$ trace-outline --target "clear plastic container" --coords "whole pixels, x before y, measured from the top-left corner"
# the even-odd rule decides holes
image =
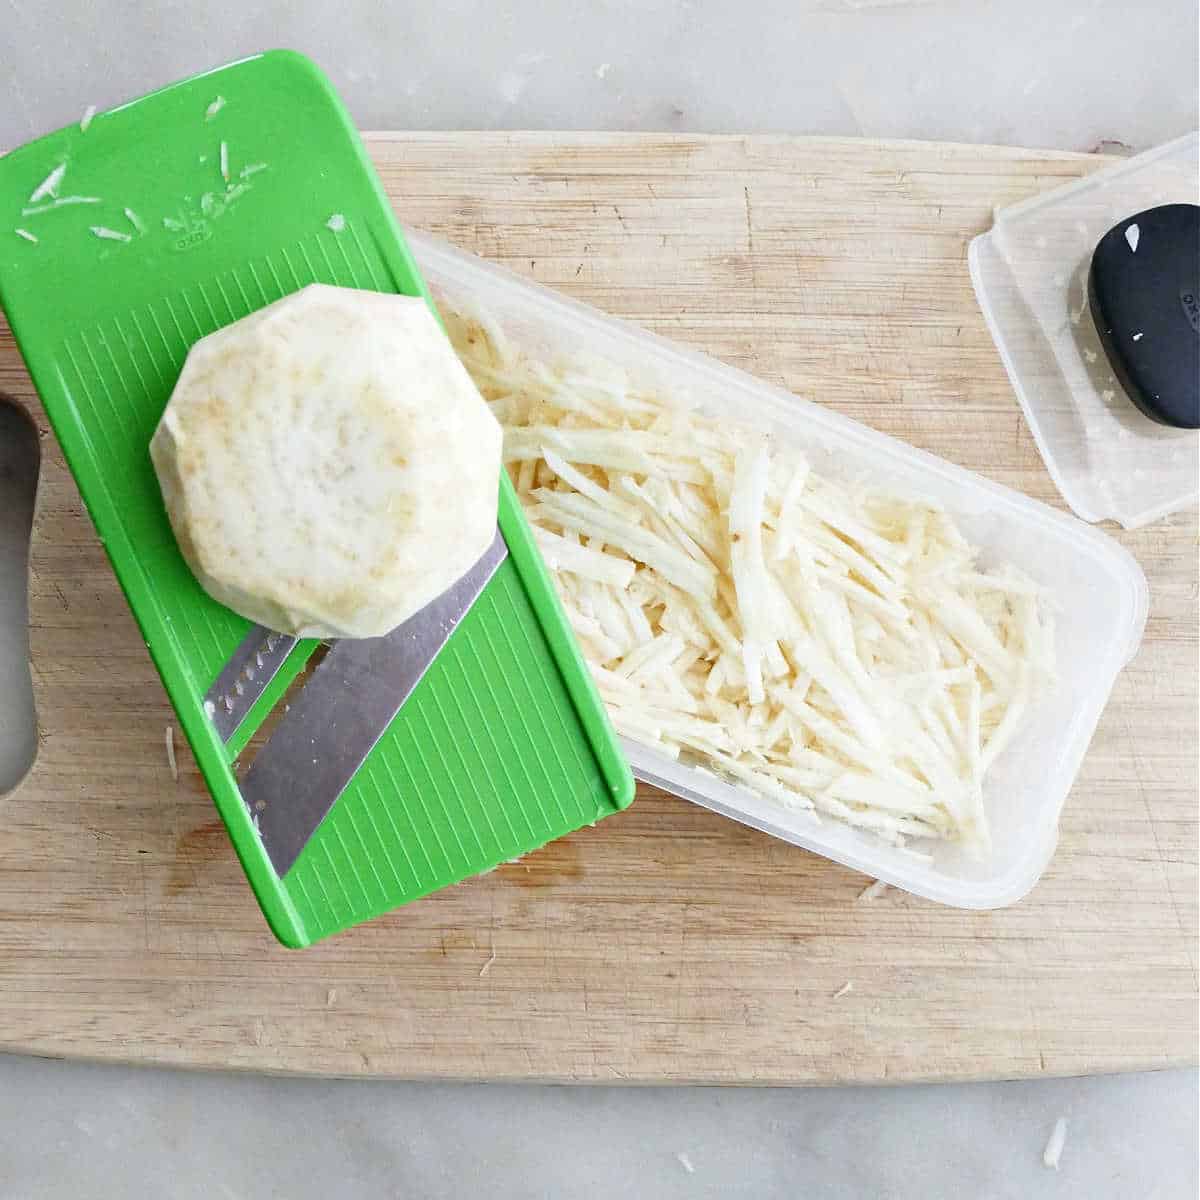
[[[1092,251],[1102,236],[1125,218],[1164,203],[1200,203],[1200,137],[1194,133],[998,212],[991,230],[972,239],[967,258],[977,298],[1045,464],[1065,500],[1081,518],[1093,522],[1111,518],[1131,530],[1196,503],[1200,482],[1200,433],[1168,427],[1148,419],[1128,399],[1115,378],[1091,318],[1086,295]]]
[[[482,310],[496,320],[517,345],[536,355],[554,358],[584,354],[623,365],[639,383],[686,394],[714,415],[765,431],[804,450],[819,470],[834,476],[857,477],[867,473],[883,487],[940,501],[982,552],[983,565],[1013,563],[1052,592],[1064,612],[1057,623],[1058,687],[1029,712],[1020,732],[986,777],[984,796],[994,837],[994,852],[984,861],[974,861],[951,844],[920,846],[934,855],[931,864],[834,821],[813,819],[627,740],[625,747],[638,778],[739,821],[916,894],[956,907],[980,909],[1004,906],[1020,899],[1037,881],[1055,850],[1059,815],[1116,677],[1140,644],[1149,595],[1144,575],[1133,558],[1111,538],[1042,504],[732,368],[573,301],[431,239],[410,234],[412,248],[438,302],[464,311]]]

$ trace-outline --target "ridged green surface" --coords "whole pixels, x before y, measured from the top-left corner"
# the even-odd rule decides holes
[[[626,806],[634,784],[506,479],[502,480],[499,517],[510,554],[304,851],[282,881],[270,866],[242,802],[228,752],[203,714],[203,695],[249,625],[203,593],[176,549],[146,448],[190,346],[197,338],[313,281],[384,291],[427,294],[349,119],[318,70],[298,55],[277,51],[198,77],[96,118],[88,132],[66,129],[0,159],[0,228],[23,226],[40,238],[36,245],[0,232],[0,297],[66,455],[264,912],[282,942],[300,946],[503,861]],[[94,195],[102,201],[22,215],[31,191],[64,159],[69,164],[59,195]],[[244,166],[264,163],[229,200],[220,171],[223,142],[234,187]],[[94,237],[92,225],[127,232],[128,243]],[[337,233],[326,224],[335,212],[346,220]],[[224,102],[210,119],[205,112],[219,95]]]

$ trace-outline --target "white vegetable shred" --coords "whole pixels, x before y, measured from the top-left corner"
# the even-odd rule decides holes
[[[174,743],[174,736],[173,725],[167,724],[165,731],[165,745],[168,764],[172,778],[176,782],[178,783],[179,775]]]
[[[22,209],[22,216],[40,215],[64,207],[82,204],[97,204],[101,202],[99,197],[76,195],[70,195],[63,197],[56,197],[45,203],[28,206]]]
[[[506,463],[614,724],[623,735],[787,806],[847,823],[901,848],[912,839],[952,840],[979,855],[991,844],[982,798],[983,778],[1053,675],[1053,630],[1042,590],[1011,568],[986,569],[951,517],[929,499],[891,495],[868,480],[849,482],[819,473],[798,450],[704,413],[679,397],[641,386],[619,367],[594,361],[550,362],[523,353],[487,316],[447,314],[447,325],[456,349],[504,429]]]
[[[54,168],[50,173],[33,191],[29,196],[28,203],[33,205],[47,197],[57,197],[58,189],[66,172],[67,165],[64,161]]]
[[[1058,1170],[1066,1139],[1067,1125],[1066,1119],[1060,1116],[1056,1121],[1043,1153],[1043,1164],[1048,1168]]]

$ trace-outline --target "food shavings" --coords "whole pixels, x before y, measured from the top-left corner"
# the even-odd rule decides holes
[[[1042,1160],[1045,1167],[1058,1170],[1065,1143],[1067,1130],[1067,1121],[1065,1117],[1060,1116],[1056,1121],[1043,1152]]]
[[[64,207],[82,204],[97,204],[101,202],[99,197],[76,195],[69,196],[53,199],[50,203],[39,205],[32,205],[22,209],[22,216],[31,216],[40,215]]]
[[[215,703],[211,700],[206,699],[203,705],[204,711],[207,717],[211,719],[215,716],[216,710]]]
[[[991,846],[982,793],[984,777],[1054,676],[1052,618],[1042,589],[1010,567],[984,565],[951,516],[930,500],[887,493],[871,480],[842,479],[822,471],[796,448],[706,414],[690,401],[636,382],[624,368],[582,356],[553,362],[525,353],[486,315],[445,313],[452,342],[505,433],[504,459],[607,709],[621,735],[795,811],[852,825],[902,851],[914,839],[952,841],[979,857]],[[867,888],[868,900],[887,886]]]
[[[853,991],[853,981],[848,981],[832,995],[832,999],[837,1000]]]
[[[1135,342],[1141,340],[1144,335],[1144,333],[1140,331],[1132,334],[1132,340]]]
[[[28,199],[28,205],[34,205],[48,196],[57,197],[59,187],[65,175],[68,164],[64,161],[55,167],[32,192]]]
[[[1126,227],[1124,232],[1124,236],[1130,248],[1131,252],[1136,253],[1140,240],[1140,230],[1139,225],[1135,222]]]
[[[173,725],[167,724],[165,731],[165,744],[167,760],[169,766],[173,781],[178,782],[179,778],[179,774],[175,751]]]
[[[857,901],[861,901],[870,902],[880,897],[888,890],[889,886],[887,883],[881,880],[876,880],[856,896]]]
[[[687,1174],[695,1174],[695,1167],[687,1153],[683,1152],[677,1152],[676,1157],[678,1161]]]
[[[497,959],[497,954],[493,946],[489,959],[480,967],[479,976],[482,977],[487,974]]]
[[[345,230],[346,226],[346,219],[344,215],[340,213],[334,213],[328,219],[326,223],[326,227],[335,233],[339,233]]]
[[[29,231],[23,228],[16,228],[14,231],[16,235],[27,241],[35,244],[39,242],[38,237]]]
[[[81,133],[87,132],[97,112],[97,107],[94,105],[88,105],[81,118],[79,124],[79,128]]]
[[[219,95],[206,107],[205,118],[206,121],[213,119],[225,106],[227,102],[223,96]]]
[[[105,226],[91,226],[90,230],[95,237],[104,240],[109,240],[127,243],[132,240],[131,235]]]
[[[239,172],[239,178],[245,180],[258,173],[268,169],[268,164],[264,162],[257,162],[244,165]]]
[[[326,1007],[333,1007],[337,998],[337,991],[334,987],[327,990],[326,1001]]]
[[[140,236],[146,234],[146,227],[136,212],[129,207],[125,207],[123,211],[126,218]]]
[[[229,154],[227,141],[220,141],[219,152],[219,167],[222,178],[228,183],[230,178],[229,163]]]

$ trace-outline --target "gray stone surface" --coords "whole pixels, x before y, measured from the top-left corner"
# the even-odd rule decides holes
[[[963,1200],[1104,1200],[1194,1200],[1198,1188],[1195,1147],[1198,1112],[1195,1072],[1007,1084],[792,1090],[693,1088],[687,1089],[370,1083],[201,1075],[0,1058],[0,1195],[6,1200],[163,1196],[178,1200],[387,1197],[409,1200],[451,1200],[482,1195],[559,1200],[746,1197],[756,1200],[936,1200],[953,1197]],[[1042,1153],[1058,1116],[1069,1120],[1058,1171],[1043,1166]]]
[[[293,46],[321,61],[364,128],[562,128],[814,133],[931,138],[1087,150],[1108,139],[1142,150],[1197,126],[1197,7],[1193,0],[1072,0],[1068,2],[955,0],[605,0],[584,4],[453,2],[419,5],[353,0],[265,4],[65,0],[60,6],[5,0],[0,28],[5,104],[0,107],[0,147],[5,147],[194,71],[270,46]],[[70,1197],[459,1197],[485,1192],[502,1197],[786,1197],[1193,1198],[1198,1193],[1196,1072],[1013,1084],[797,1091],[443,1086],[209,1076],[0,1057],[0,1200]],[[23,604],[11,577],[20,556],[12,530],[23,521],[11,478],[0,509],[0,780],[27,749],[17,674]],[[1042,1149],[1059,1114],[1071,1122],[1059,1172],[1041,1166]],[[11,453],[17,435],[0,417],[0,435]]]
[[[105,107],[208,66],[274,46],[298,48],[321,61],[363,128],[674,129],[707,132],[776,132],[931,138],[1087,150],[1105,138],[1144,148],[1196,126],[1197,7],[1193,0],[1004,0],[579,0],[567,3],[461,0],[416,4],[369,0],[249,4],[218,0],[202,5],[176,0],[66,0],[56,5],[6,0],[0,38],[7,102],[0,111],[0,147],[77,119],[89,102]]]

